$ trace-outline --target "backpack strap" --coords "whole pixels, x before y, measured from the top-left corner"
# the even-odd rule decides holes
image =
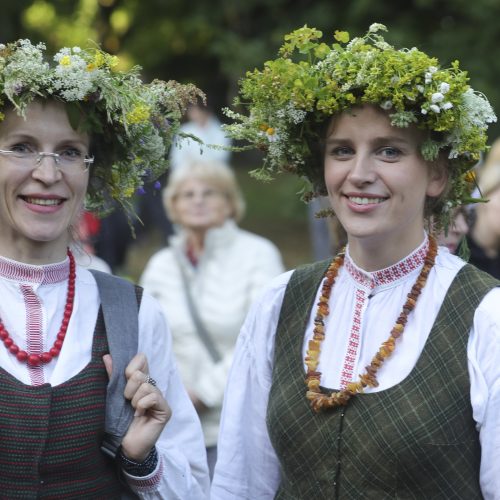
[[[107,386],[105,432],[101,448],[104,453],[115,458],[123,437],[132,421],[134,412],[130,402],[125,399],[124,392],[126,383],[125,368],[138,351],[138,314],[140,302],[142,295],[142,288],[113,275],[94,270],[90,270],[96,280],[99,291],[109,349],[113,363],[113,370]]]

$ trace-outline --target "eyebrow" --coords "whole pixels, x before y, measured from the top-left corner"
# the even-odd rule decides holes
[[[28,132],[16,131],[12,133],[8,133],[3,136],[4,140],[9,141],[27,141],[39,143],[39,139]],[[75,137],[58,140],[56,148],[65,145],[69,144],[74,145],[80,145],[84,149],[91,147],[84,141],[79,137]]]
[[[394,143],[404,145],[409,145],[410,141],[400,136],[383,136],[379,137],[376,137],[369,142],[376,144],[385,144],[389,143],[394,144]],[[351,138],[334,137],[330,137],[326,139],[325,143],[330,146],[333,145],[351,143],[353,142]]]

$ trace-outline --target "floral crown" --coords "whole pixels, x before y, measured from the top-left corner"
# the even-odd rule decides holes
[[[257,178],[270,179],[276,172],[289,171],[304,177],[309,182],[302,196],[307,200],[316,195],[327,194],[323,178],[322,156],[317,145],[323,140],[322,128],[328,118],[353,106],[366,103],[377,104],[388,112],[393,126],[406,127],[414,123],[420,128],[431,132],[421,147],[422,158],[429,161],[435,160],[441,151],[445,151],[449,159],[450,187],[445,200],[435,211],[437,216],[446,216],[452,207],[471,202],[471,193],[475,182],[470,170],[486,147],[488,123],[496,121],[496,117],[487,99],[469,87],[467,73],[460,70],[457,60],[448,68],[440,68],[437,60],[414,48],[397,50],[386,42],[378,32],[387,30],[383,24],[372,24],[365,36],[349,40],[349,33],[336,31],[334,37],[336,42],[329,46],[318,41],[323,36],[319,30],[305,26],[287,35],[276,59],[266,62],[263,69],[248,72],[240,83],[240,94],[235,98],[234,106],[247,108],[247,116],[225,108],[226,115],[234,121],[224,127],[229,137],[250,143],[240,149],[258,148],[264,152],[264,161],[261,168],[252,172]]]
[[[81,128],[91,134],[91,151],[96,160],[92,167],[86,204],[88,209],[103,213],[112,209],[118,201],[128,212],[133,212],[131,198],[136,191],[140,192],[145,184],[156,180],[168,167],[167,155],[175,134],[179,133],[180,121],[187,105],[205,97],[201,91],[192,85],[182,85],[174,81],[155,80],[149,84],[142,83],[139,74],[141,69],[138,65],[128,71],[117,71],[118,58],[97,48],[83,49],[77,47],[63,48],[54,56],[52,65],[45,61],[44,54],[46,47],[42,42],[34,46],[29,40],[24,39],[5,45],[0,45],[0,109],[10,102],[20,115],[24,115],[27,105],[35,98],[53,98],[67,103],[68,116],[73,126]],[[5,116],[0,112],[0,121]]]

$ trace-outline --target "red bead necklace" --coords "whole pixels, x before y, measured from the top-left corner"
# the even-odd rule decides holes
[[[68,249],[67,254],[69,258],[69,276],[67,292],[67,296],[62,323],[52,348],[48,351],[41,354],[29,354],[25,351],[20,349],[14,342],[7,331],[3,323],[0,318],[0,338],[8,350],[21,362],[25,362],[32,366],[37,366],[48,363],[54,358],[58,356],[62,347],[73,309],[75,290],[76,266],[72,252]]]

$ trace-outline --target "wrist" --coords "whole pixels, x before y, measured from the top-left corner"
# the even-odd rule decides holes
[[[143,461],[137,461],[126,456],[123,451],[122,447],[120,447],[117,455],[117,459],[123,471],[132,476],[139,477],[143,477],[151,474],[157,467],[159,457],[155,446],[153,447]]]

